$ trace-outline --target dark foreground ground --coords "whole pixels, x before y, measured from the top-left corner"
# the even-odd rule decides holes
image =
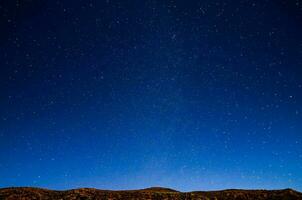
[[[205,192],[199,191],[185,193],[166,188],[150,188],[139,190],[117,191],[101,190],[89,188],[78,189],[62,191],[58,191],[35,188],[4,188],[0,190],[0,199],[10,200],[17,199],[27,200],[32,199],[51,199],[56,200],[75,199],[80,200],[89,199],[93,200],[104,199],[112,200],[119,199],[127,200],[129,199],[146,200],[298,200],[302,199],[302,193],[290,189],[280,190],[229,190]]]

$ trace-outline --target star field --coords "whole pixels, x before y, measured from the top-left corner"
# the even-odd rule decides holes
[[[19,186],[30,186],[60,189],[91,187],[106,189],[130,189],[154,186],[164,186],[184,191],[235,188],[263,188],[267,189],[290,188],[302,190],[302,2],[298,0],[232,1],[228,0],[200,1],[157,0],[136,1],[70,1],[5,0],[0,2],[0,172],[0,187]]]

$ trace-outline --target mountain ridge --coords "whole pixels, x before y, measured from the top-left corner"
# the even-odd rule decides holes
[[[172,200],[176,199],[183,200],[231,200],[251,200],[255,199],[260,200],[302,200],[302,193],[289,188],[276,190],[262,190],[258,189],[254,190],[236,189],[231,189],[212,191],[202,191],[182,192],[170,188],[160,187],[152,187],[134,190],[105,190],[93,188],[81,188],[65,190],[53,190],[41,188],[29,187],[8,187],[6,188],[0,188],[0,199],[6,200],[17,199],[27,200],[34,199],[39,199],[43,200],[50,199],[66,200],[71,199],[77,200],[78,199],[89,199],[100,200],[104,199],[117,200],[138,199],[143,200],[159,200],[163,199],[168,200]]]

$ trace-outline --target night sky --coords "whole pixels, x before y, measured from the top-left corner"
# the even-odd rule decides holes
[[[104,189],[130,189],[154,186],[164,186],[184,191],[235,188],[263,188],[267,189],[292,188],[302,191],[302,0],[264,0],[260,1],[208,0],[203,1],[185,0],[180,1],[144,0],[77,0],[46,1],[36,0],[1,0],[0,5],[0,187],[21,186],[31,186],[55,189],[66,189],[82,187],[92,187]]]

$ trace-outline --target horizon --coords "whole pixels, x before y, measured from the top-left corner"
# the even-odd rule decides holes
[[[302,193],[301,191],[293,189],[294,188],[281,188],[277,189],[253,188],[228,188],[224,189],[208,190],[196,190],[184,191],[173,188],[167,187],[155,186],[151,186],[146,188],[142,188],[122,189],[106,189],[102,188],[84,187],[75,188],[63,189],[57,189],[41,187],[21,186],[14,186],[12,187],[0,187],[0,191],[2,189],[16,189],[20,188],[20,189],[24,188],[35,189],[49,190],[54,191],[60,191],[65,192],[63,191],[77,190],[86,189],[110,191],[114,192],[127,191],[132,191],[149,190],[149,189],[153,190],[160,189],[173,190],[176,192],[184,193],[195,192],[211,192],[226,191],[230,191],[234,190],[239,191],[241,190],[246,191],[278,191],[291,190],[297,192]]]
[[[0,166],[0,187],[13,186],[35,186],[60,189],[82,187],[121,189],[145,188],[151,185],[168,186],[182,191],[227,189],[232,188],[260,189],[289,188],[302,192],[302,2],[298,0],[268,0],[264,2],[252,1],[211,0],[199,1],[168,0],[163,2],[158,0],[135,0],[35,1],[5,0],[0,2]]]

